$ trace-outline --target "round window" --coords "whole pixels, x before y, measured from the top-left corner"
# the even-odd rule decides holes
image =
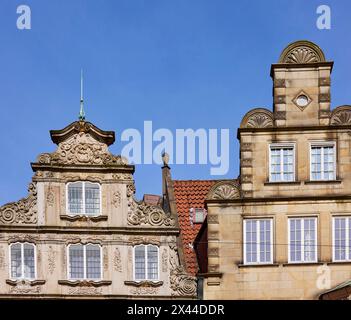
[[[308,105],[309,101],[308,97],[305,95],[300,95],[296,100],[297,105],[301,107],[304,107]]]

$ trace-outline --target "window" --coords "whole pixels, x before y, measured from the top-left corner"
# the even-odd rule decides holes
[[[316,228],[317,224],[317,218],[293,218],[289,220],[289,262],[295,262],[299,263],[308,262],[317,262],[317,232]]]
[[[86,245],[77,244],[73,245],[68,245],[68,269],[69,279],[80,280],[84,279],[93,280],[98,280],[102,278],[102,274],[101,255],[101,246],[96,244],[88,244]]]
[[[158,247],[154,245],[139,245],[134,247],[134,277],[135,281],[150,280],[154,281],[159,279],[158,270],[159,268]]]
[[[270,145],[270,173],[269,182],[289,182],[295,180],[294,165],[294,146],[292,145],[283,146],[279,145]]]
[[[333,261],[351,261],[351,217],[334,217],[333,220]]]
[[[272,223],[272,219],[245,219],[244,222],[244,263],[246,264],[273,263],[273,244]]]
[[[100,185],[96,183],[84,182],[75,182],[73,183],[67,183],[67,200],[68,198],[67,206],[67,210],[69,214],[100,215],[100,206],[101,200]]]
[[[206,210],[202,208],[191,208],[190,211],[193,223],[203,223],[204,220],[206,215]]]
[[[336,180],[336,172],[335,149],[335,144],[331,143],[332,144],[315,144],[311,145],[311,160],[310,171],[311,180]]]
[[[36,270],[35,245],[30,243],[15,243],[10,245],[10,279],[26,279],[30,280],[36,278]]]

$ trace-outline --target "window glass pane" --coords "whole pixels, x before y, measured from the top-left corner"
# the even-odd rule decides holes
[[[293,262],[297,262],[301,261],[301,232],[301,220],[299,219],[290,219],[290,248],[290,260]]]
[[[334,221],[334,252],[335,260],[339,260],[340,261],[345,260],[347,259],[346,252],[346,218],[335,218]]]
[[[147,248],[147,252],[148,272],[148,279],[151,280],[157,280],[158,278],[158,249],[156,246],[152,246],[150,244]]]
[[[87,182],[85,184],[85,213],[88,214],[99,214],[100,212],[100,185]]]
[[[34,279],[35,277],[35,264],[34,249],[34,245],[32,244],[24,244],[24,277],[28,279]]]
[[[271,260],[271,230],[270,226],[271,226],[270,220],[261,220],[259,221],[260,225],[260,262],[270,262]]]
[[[349,237],[348,250],[349,255],[348,255],[349,260],[351,260],[351,218],[349,218],[348,221],[348,233]]]
[[[74,183],[70,183],[68,186],[68,208],[70,213],[76,213],[78,214],[83,213],[83,187],[81,182],[78,182]]]
[[[84,279],[84,250],[83,245],[70,245],[69,250],[69,262],[70,278],[73,279]]]
[[[335,150],[334,146],[311,146],[311,180],[331,180],[335,179]]]
[[[315,259],[315,231],[316,233],[315,226],[315,219],[304,219],[304,260],[305,262],[314,261]]]
[[[90,245],[86,245],[86,266],[87,278],[90,279],[101,279],[101,250],[99,245],[95,245],[89,244]]]
[[[135,279],[138,280],[145,280],[146,276],[145,257],[145,246],[143,245],[139,245],[141,246],[136,246],[134,249],[134,256],[135,262],[134,260],[135,274]]]
[[[294,151],[293,147],[271,147],[271,173],[270,177],[271,181],[275,182],[280,181],[294,181]]]
[[[194,220],[195,223],[202,223],[204,220],[204,209],[200,208],[196,208],[198,209],[195,209]]]
[[[248,263],[257,262],[257,221],[255,220],[246,220],[245,227],[246,225],[246,262]]]
[[[20,278],[22,277],[22,273],[21,254],[21,244],[18,243],[16,244],[11,245],[11,278]]]

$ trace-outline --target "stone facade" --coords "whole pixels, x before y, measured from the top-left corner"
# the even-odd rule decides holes
[[[166,203],[160,206],[150,204],[134,199],[135,187],[133,178],[134,166],[128,164],[126,159],[111,154],[107,147],[114,142],[114,132],[102,131],[89,122],[79,121],[73,123],[62,130],[51,131],[51,138],[58,146],[55,152],[41,154],[32,165],[34,173],[27,198],[0,207],[0,298],[35,298],[39,296],[43,298],[140,298],[148,299],[167,298],[193,299],[196,295],[196,283],[194,278],[186,274],[179,258],[177,246],[179,231],[177,217],[171,214]],[[68,248],[70,244],[98,244],[101,248],[101,279],[69,279]],[[69,214],[67,208],[67,183],[78,181],[97,183],[100,187],[100,215]],[[134,277],[134,245],[151,244],[158,247],[158,279],[138,281]],[[36,276],[29,279],[25,277],[15,278],[11,273],[10,245],[16,243],[30,243],[35,245],[35,262]]]
[[[333,217],[351,217],[351,144],[351,106],[343,106],[330,110],[330,78],[333,62],[326,61],[322,50],[314,44],[307,41],[298,41],[288,46],[283,52],[278,63],[272,65],[271,74],[273,81],[273,112],[264,108],[254,109],[245,115],[238,130],[238,137],[240,144],[240,173],[239,182],[220,182],[214,186],[207,196],[208,268],[204,282],[204,299],[318,299],[323,292],[351,280],[351,261],[336,262],[333,256],[334,244]],[[244,221],[250,219],[269,219],[272,223],[272,261],[265,263],[245,263]],[[316,261],[296,263],[289,261],[289,235],[288,220],[295,218],[316,218]],[[322,144],[326,142],[334,146],[335,164],[333,171],[334,177],[327,180],[311,179],[311,146],[315,143]],[[291,145],[294,153],[292,180],[287,181],[271,181],[270,176],[270,145]]]

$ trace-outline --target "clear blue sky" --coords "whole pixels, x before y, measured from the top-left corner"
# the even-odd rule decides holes
[[[351,18],[351,2],[347,0],[330,1],[298,0],[261,1],[199,0],[85,0],[1,0],[0,5],[0,147],[1,153],[0,204],[16,200],[25,195],[32,175],[30,164],[39,153],[55,151],[49,136],[49,129],[59,129],[76,120],[79,109],[79,86],[80,68],[85,70],[85,100],[87,119],[103,129],[116,131],[117,143],[110,148],[113,153],[119,154],[122,147],[119,134],[126,128],[142,129],[144,120],[152,120],[155,128],[167,128],[173,131],[177,128],[227,128],[231,130],[230,169],[229,174],[215,178],[235,178],[238,174],[238,145],[235,134],[242,117],[251,108],[260,106],[272,108],[272,84],[269,76],[270,64],[276,62],[283,48],[290,42],[301,39],[308,39],[320,45],[328,59],[335,61],[332,77],[332,107],[351,102],[350,78],[351,70]],[[158,165],[138,165],[135,175],[138,197],[145,193],[161,193],[161,171]],[[172,165],[172,174],[174,179],[202,179],[211,178],[208,165]],[[21,4],[28,4],[32,11],[32,29],[21,31],[16,28],[16,7]],[[316,8],[322,4],[330,5],[332,12],[332,30],[317,30],[316,25]]]

